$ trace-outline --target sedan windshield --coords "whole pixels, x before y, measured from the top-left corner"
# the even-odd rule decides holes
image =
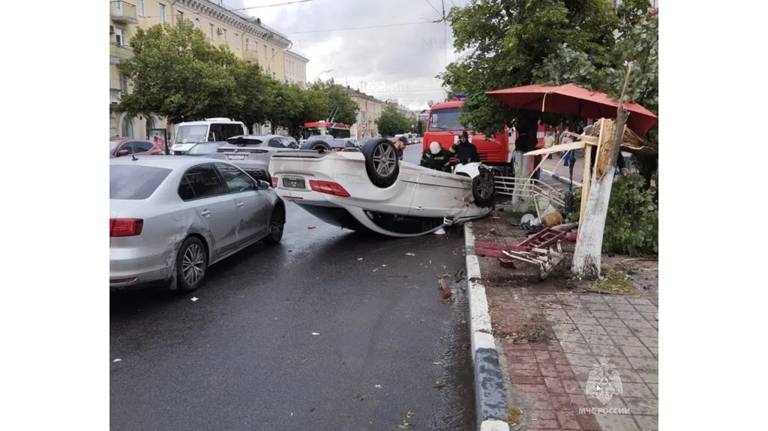
[[[151,195],[168,175],[171,171],[170,169],[135,165],[110,165],[110,199],[146,199]]]
[[[441,131],[439,130],[450,131],[463,130],[466,128],[460,124],[458,120],[460,113],[459,108],[454,108],[452,109],[444,109],[432,111],[430,115],[429,130],[432,131]]]
[[[175,139],[175,143],[184,143],[203,142],[207,142],[208,125],[188,125],[186,126],[178,126]]]
[[[227,143],[232,145],[241,146],[256,146],[260,145],[263,141],[259,139],[250,138],[242,137],[235,137],[227,139]]]

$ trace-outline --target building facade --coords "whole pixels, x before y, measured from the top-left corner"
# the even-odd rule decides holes
[[[306,66],[308,59],[290,49],[292,43],[286,36],[262,23],[258,18],[249,17],[227,9],[218,3],[205,0],[110,0],[110,136],[147,137],[149,129],[167,127],[165,120],[151,115],[140,115],[131,119],[118,110],[120,97],[130,91],[130,84],[117,68],[119,63],[130,58],[132,53],[128,43],[139,27],[146,28],[159,24],[174,25],[181,20],[188,20],[205,34],[211,44],[225,46],[239,58],[260,65],[265,73],[280,81],[300,83],[306,82]]]
[[[356,122],[351,128],[350,132],[352,136],[360,140],[372,137],[378,136],[379,134],[376,122],[387,105],[385,102],[375,98],[360,91],[347,86],[346,90],[349,95],[354,101],[358,107]]]

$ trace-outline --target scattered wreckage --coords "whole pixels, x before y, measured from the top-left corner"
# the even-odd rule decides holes
[[[292,201],[319,218],[331,224],[354,230],[366,230],[393,237],[411,237],[432,233],[443,227],[486,216],[492,209],[494,202],[493,174],[480,163],[457,165],[453,173],[442,172],[399,160],[393,143],[385,138],[367,140],[358,151],[308,151],[278,152],[272,156],[269,169],[275,191],[284,199]]]

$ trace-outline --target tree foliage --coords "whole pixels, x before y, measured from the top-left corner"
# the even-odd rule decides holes
[[[395,108],[388,106],[382,112],[380,116],[376,121],[378,130],[381,135],[390,137],[400,133],[410,132],[415,125],[415,121],[398,112]]]
[[[166,117],[171,123],[223,116],[235,118],[250,126],[256,123],[271,122],[273,129],[285,126],[293,136],[299,136],[302,125],[306,122],[329,119],[354,125],[358,107],[342,87],[331,82],[316,81],[306,89],[294,84],[282,83],[265,74],[259,65],[240,60],[225,47],[216,47],[208,43],[204,34],[188,21],[183,20],[175,26],[157,25],[145,30],[140,27],[130,43],[134,53],[132,58],[119,66],[120,70],[132,82],[133,90],[121,99],[121,108],[130,114],[151,113]]]
[[[458,61],[450,64],[441,77],[452,92],[464,92],[467,96],[461,121],[487,133],[498,130],[504,124],[511,125],[522,120],[522,114],[484,94],[490,90],[536,83],[560,83],[571,82],[616,96],[620,91],[624,60],[636,62],[628,93],[630,98],[655,111],[657,106],[657,19],[651,15],[649,0],[626,0],[616,11],[607,0],[473,0],[466,8],[452,8],[449,19],[455,35],[455,49],[464,53]]]

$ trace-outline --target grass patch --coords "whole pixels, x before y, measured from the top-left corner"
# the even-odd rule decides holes
[[[587,289],[591,291],[601,293],[624,294],[632,293],[634,290],[631,285],[627,274],[621,271],[608,270],[602,279],[592,282],[587,285]]]

